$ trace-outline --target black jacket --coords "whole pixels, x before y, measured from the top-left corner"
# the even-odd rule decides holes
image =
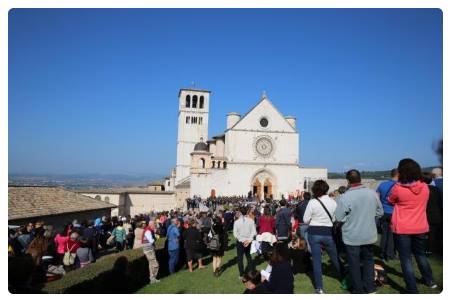
[[[294,290],[294,277],[292,267],[289,261],[285,260],[272,266],[272,271],[270,276],[270,280],[263,283],[268,290],[274,294],[293,294]]]
[[[439,225],[443,223],[443,196],[441,192],[436,186],[428,185],[429,189],[429,197],[427,205],[427,215],[428,223],[431,225]]]

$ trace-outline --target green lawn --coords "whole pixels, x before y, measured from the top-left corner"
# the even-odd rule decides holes
[[[243,292],[245,288],[238,278],[239,275],[237,267],[236,256],[236,251],[234,247],[234,240],[230,240],[230,245],[232,249],[226,252],[222,264],[226,268],[219,278],[213,277],[210,259],[206,258],[207,268],[203,269],[196,269],[192,274],[184,268],[176,273],[163,278],[161,278],[161,283],[145,286],[137,292],[140,293],[192,294],[212,294],[229,293],[239,294]],[[405,285],[402,278],[401,269],[399,261],[395,261],[385,266],[390,282],[390,286],[385,286],[377,290],[377,293],[384,294],[396,294],[400,293]],[[435,290],[430,289],[420,283],[418,286],[420,293],[437,293],[441,292],[443,277],[442,259],[431,257],[429,259],[432,267],[434,279],[440,288]],[[323,264],[323,271],[324,291],[327,293],[349,293],[340,289],[339,282],[333,278],[332,268],[326,255],[326,263]],[[314,293],[314,289],[311,279],[305,273],[295,274],[295,293]],[[257,260],[257,269],[261,270],[266,267],[266,263]],[[416,267],[417,272],[416,277],[421,278]],[[244,264],[247,262],[244,257]]]

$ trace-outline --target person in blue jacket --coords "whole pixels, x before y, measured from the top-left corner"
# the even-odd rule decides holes
[[[179,246],[180,232],[179,228],[180,224],[179,220],[176,218],[172,218],[171,220],[171,224],[168,228],[167,233],[168,246],[169,258],[169,271],[171,274],[175,272],[175,269],[178,263],[179,257]]]

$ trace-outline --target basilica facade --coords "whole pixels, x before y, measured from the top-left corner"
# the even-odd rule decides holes
[[[175,191],[180,202],[186,196],[198,196],[202,197],[217,196],[255,195],[258,199],[271,198],[278,199],[282,197],[295,196],[300,192],[309,188],[310,183],[318,179],[327,179],[327,168],[305,168],[300,164],[299,141],[299,130],[296,123],[296,118],[291,116],[283,116],[264,93],[254,106],[246,113],[242,115],[235,112],[228,113],[226,117],[226,130],[222,133],[209,138],[208,133],[209,107],[211,103],[211,91],[190,88],[180,90],[178,96],[178,126],[177,149],[177,164],[171,175],[165,179],[165,191]]]

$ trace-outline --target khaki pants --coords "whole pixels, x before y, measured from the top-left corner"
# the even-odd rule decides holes
[[[158,275],[159,266],[158,262],[156,258],[156,254],[154,249],[146,249],[144,252],[145,255],[149,263],[149,277],[151,282],[155,281],[156,279],[157,273]]]

